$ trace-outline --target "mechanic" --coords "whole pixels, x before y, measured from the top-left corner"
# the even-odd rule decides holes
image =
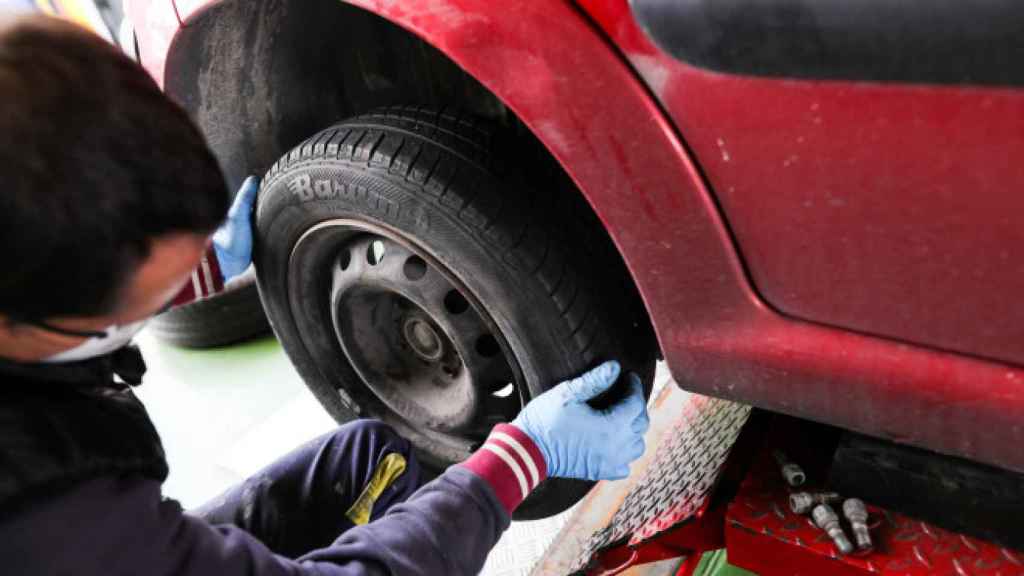
[[[425,485],[410,444],[381,422],[359,419],[303,446],[199,510],[189,513],[160,493],[168,469],[158,435],[130,387],[139,384],[145,367],[130,337],[180,293],[201,298],[250,266],[252,244],[251,207],[258,183],[248,178],[229,211],[223,176],[204,139],[182,109],[170,101],[139,66],[103,40],[68,23],[47,17],[0,17],[0,178],[0,245],[10,257],[0,284],[0,541],[6,574],[195,574],[210,575],[473,574],[479,571],[517,506],[546,478],[614,479],[628,476],[630,462],[641,455],[648,419],[639,377],[629,373],[630,395],[607,410],[595,411],[585,402],[615,383],[621,368],[612,360],[533,399],[512,423],[496,425],[480,450]]]

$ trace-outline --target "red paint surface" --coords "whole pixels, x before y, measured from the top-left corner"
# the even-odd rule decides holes
[[[701,554],[707,551],[719,549],[725,546],[724,531],[725,508],[710,510],[706,507],[683,524],[660,534],[655,538],[638,545],[625,544],[603,551],[595,557],[585,573],[591,576],[608,576],[623,573],[629,568],[659,561],[686,556],[690,558],[681,569],[691,571],[698,565]]]
[[[625,0],[585,0],[581,1],[646,80],[679,129],[720,200],[760,294],[776,308],[791,316],[1003,361],[1024,363],[1024,229],[1019,218],[1024,210],[1024,90],[758,79],[713,73],[683,64],[654,47],[636,26]]]
[[[788,508],[788,493],[769,449],[764,449],[759,456],[726,513],[725,532],[729,561],[733,565],[753,571],[760,576],[858,576],[872,574],[885,574],[905,576],[1024,575],[1024,555],[983,541],[947,531],[902,515],[869,506],[869,526],[875,551],[847,556],[838,555],[829,537],[806,517],[793,514]],[[851,539],[852,534],[844,520],[844,528]]]
[[[1024,370],[789,319],[768,308],[753,291],[714,202],[675,128],[629,65],[573,6],[554,0],[524,0],[496,3],[486,0],[362,0],[353,2],[406,27],[433,44],[488,87],[525,121],[562,163],[599,214],[630,267],[656,327],[665,358],[680,385],[690,389],[1024,471]],[[852,314],[851,322],[892,322],[895,326],[928,328],[923,337],[942,340],[952,334],[967,344],[958,347],[991,357],[1023,357],[1024,337],[1011,341],[1007,331],[1024,309],[1006,307],[1018,295],[1020,232],[985,221],[997,179],[1008,186],[1021,180],[1007,159],[992,162],[992,177],[947,165],[960,155],[942,148],[978,137],[936,124],[935,120],[969,92],[920,88],[893,89],[746,80],[700,73],[666,59],[644,41],[621,0],[595,0],[584,3],[666,102],[708,172],[731,217],[739,203],[745,212],[734,224],[741,245],[758,244],[748,256],[753,274],[775,306],[798,305],[815,312],[806,317],[834,320]],[[791,208],[813,189],[825,200],[821,179],[857,184],[872,175],[860,163],[893,157],[884,182],[894,180],[900,170],[916,169],[906,186],[842,194],[845,206],[813,209],[821,219],[798,219]],[[795,163],[792,175],[766,164],[798,137],[829,153]],[[953,195],[921,185],[923,158],[938,158],[931,185],[941,179],[982,184],[970,203],[958,188]],[[892,245],[900,236],[925,237],[931,250],[946,236],[961,240],[934,256],[897,257]],[[1015,96],[988,91],[994,107],[1008,116],[991,133],[1011,145],[1024,137],[1010,109]],[[922,95],[925,121],[910,140],[894,139],[917,150],[872,141],[879,134],[896,135],[893,122],[916,126],[913,93]],[[822,128],[808,131],[788,126],[796,113],[806,114],[815,93],[822,94]],[[161,70],[171,40],[160,37],[143,41],[145,63],[154,74]],[[723,140],[731,161],[716,165],[708,147],[724,134],[710,118],[724,115],[731,130]],[[836,108],[842,102],[884,113],[887,129],[866,129],[861,112]],[[993,276],[985,246],[1009,250],[1002,276]],[[843,151],[826,139],[837,132],[850,131],[860,149]],[[185,24],[213,0],[189,0],[178,5]],[[902,94],[881,104],[867,102],[886,90]],[[982,258],[952,266],[934,264],[973,255]],[[1012,218],[1016,199],[999,205]],[[729,193],[730,178],[747,182]],[[851,158],[856,166],[830,175]],[[838,243],[848,246],[845,252],[823,248]],[[950,116],[947,125],[962,125],[962,118]],[[725,94],[730,86],[748,95]],[[171,24],[166,14],[156,30]],[[978,331],[988,321],[992,335]],[[941,133],[949,138],[921,142]],[[800,291],[781,288],[796,283]]]

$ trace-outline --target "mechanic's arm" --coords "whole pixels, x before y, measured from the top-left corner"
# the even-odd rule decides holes
[[[415,493],[407,502],[394,506],[383,518],[348,531],[331,546],[305,555],[304,560],[343,563],[358,557],[369,566],[385,566],[392,574],[476,574],[482,568],[488,554],[510,522],[510,514],[536,486],[548,476],[593,480],[626,478],[629,474],[629,464],[644,452],[643,436],[649,425],[641,382],[635,374],[630,374],[630,395],[611,408],[603,411],[593,409],[585,402],[611,387],[620,374],[618,362],[608,362],[580,377],[559,385],[530,402],[511,425],[497,425],[484,444],[466,461],[453,467]]]
[[[76,501],[99,511],[77,510],[66,503],[56,507],[64,514],[124,519],[113,523],[119,529],[91,531],[107,545],[92,541],[87,549],[98,555],[97,548],[115,556],[126,573],[145,567],[144,573],[231,576],[397,574],[404,575],[477,574],[488,554],[510,522],[510,514],[530,490],[549,475],[594,480],[627,477],[630,463],[644,451],[643,435],[649,424],[639,378],[630,374],[632,390],[625,400],[608,410],[596,411],[585,402],[612,385],[619,373],[619,365],[611,361],[577,379],[559,385],[530,402],[511,425],[497,425],[483,447],[462,464],[457,464],[378,520],[346,531],[334,542],[295,561],[275,555],[248,533],[231,526],[213,526],[183,513],[177,502],[160,500],[157,482],[124,484],[115,500],[100,494],[84,495]]]
[[[251,222],[252,207],[260,182],[259,178],[250,175],[242,184],[232,203],[225,221],[213,236],[212,242],[190,279],[173,301],[172,306],[178,306],[212,296],[223,291],[225,283],[243,273],[251,263],[253,240]]]

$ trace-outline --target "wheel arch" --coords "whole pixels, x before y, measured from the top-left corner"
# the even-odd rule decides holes
[[[444,2],[402,3],[426,6],[421,11],[401,10],[389,12],[382,3],[327,0],[261,0],[257,2],[225,0],[177,5],[184,26],[176,33],[166,56],[164,88],[199,121],[233,188],[250,173],[263,173],[274,161],[302,140],[332,122],[381,106],[414,103],[437,107],[453,104],[482,116],[504,122],[537,138],[576,184],[624,262],[632,286],[642,294],[643,261],[632,265],[625,250],[632,246],[642,251],[625,226],[617,236],[605,216],[622,213],[623,194],[609,202],[593,196],[574,169],[579,155],[573,140],[584,137],[588,129],[579,119],[546,113],[569,93],[585,89],[588,82],[575,83],[563,73],[568,61],[551,61],[541,53],[527,54],[514,45],[537,34],[535,30],[516,40],[498,32],[497,44],[507,48],[498,67],[506,72],[498,75],[493,61],[484,70],[472,65],[480,79],[465,70],[464,57],[484,64],[478,51],[479,32],[469,42],[459,29],[481,23],[479,15]],[[564,13],[546,16],[572,18],[561,23],[591,38],[585,53],[599,50],[602,57],[619,60],[578,13],[559,4]],[[589,171],[608,165],[608,156],[622,162],[623,149],[597,150],[592,148],[581,151],[590,158]],[[655,327],[650,310],[643,310],[644,332],[655,336]],[[636,86],[621,87],[630,97],[616,108],[621,111],[638,96]],[[633,111],[648,124],[654,108],[644,106]],[[623,181],[621,169],[609,177],[606,182]],[[651,349],[661,355],[656,337]],[[531,81],[517,84],[514,78],[527,78]],[[624,187],[635,192],[633,182]],[[645,203],[649,214],[652,198]]]
[[[266,172],[279,157],[306,138],[334,122],[383,106],[414,103],[437,107],[454,104],[491,119],[503,117],[507,111],[498,99],[434,48],[413,35],[366,10],[335,0],[229,0],[209,3],[180,29],[167,54],[164,90],[186,108],[201,125],[224,170],[230,187],[238,186],[248,174]]]

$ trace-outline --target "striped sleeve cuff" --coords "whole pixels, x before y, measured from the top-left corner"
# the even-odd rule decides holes
[[[484,480],[490,485],[510,515],[535,487],[547,477],[546,463],[541,452],[529,437],[515,426],[507,424],[498,424],[492,430],[484,444],[465,461],[460,464]]]
[[[175,298],[172,305],[179,306],[209,297],[222,292],[224,288],[224,280],[212,245],[203,256],[198,266],[192,273],[191,277],[182,290]]]

